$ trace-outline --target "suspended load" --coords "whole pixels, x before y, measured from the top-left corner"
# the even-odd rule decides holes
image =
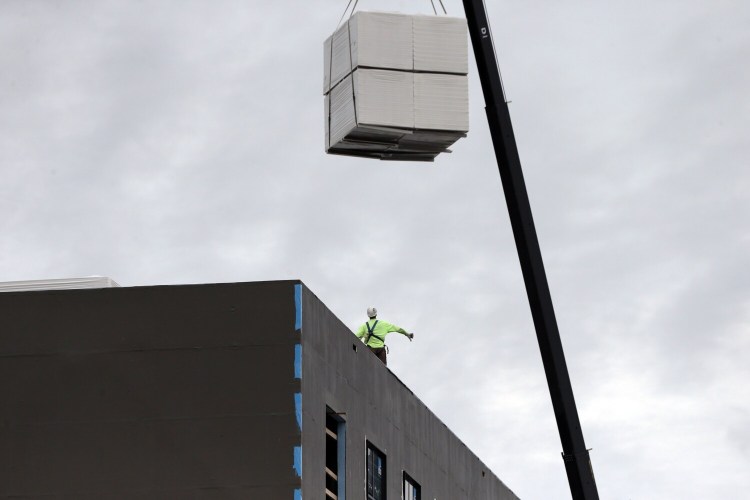
[[[462,18],[370,12],[357,12],[324,42],[325,149],[327,153],[389,160],[432,161],[468,132],[469,126],[468,103],[468,52],[466,20]]]

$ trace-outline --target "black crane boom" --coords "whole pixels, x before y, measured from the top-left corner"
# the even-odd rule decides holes
[[[598,500],[598,494],[588,453],[585,444],[558,329],[524,179],[507,103],[505,99],[490,29],[483,0],[463,0],[469,30],[484,96],[488,121],[498,166],[534,323],[563,450],[562,454],[573,500]]]

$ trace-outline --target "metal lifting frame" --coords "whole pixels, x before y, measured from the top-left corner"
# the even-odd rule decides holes
[[[504,95],[489,24],[483,0],[463,0],[470,35],[483,91],[490,131],[531,310],[563,450],[562,454],[573,500],[598,500],[598,494],[588,453],[584,440],[561,342],[524,180],[508,108]]]

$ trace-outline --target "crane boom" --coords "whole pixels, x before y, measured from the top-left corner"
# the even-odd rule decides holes
[[[483,0],[463,0],[468,26],[484,96],[488,121],[498,166],[534,323],[563,450],[562,454],[573,500],[595,500],[599,498],[588,451],[585,444],[562,346],[524,179],[507,103],[505,99],[490,29]]]

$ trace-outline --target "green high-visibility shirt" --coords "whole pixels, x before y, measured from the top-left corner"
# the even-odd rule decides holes
[[[388,333],[396,332],[408,336],[408,332],[402,328],[384,321],[372,319],[368,321],[359,328],[356,334],[364,343],[367,339],[366,346],[374,348],[382,348],[385,344],[385,338]],[[373,332],[368,341],[367,338],[369,334],[368,329],[368,324]]]

